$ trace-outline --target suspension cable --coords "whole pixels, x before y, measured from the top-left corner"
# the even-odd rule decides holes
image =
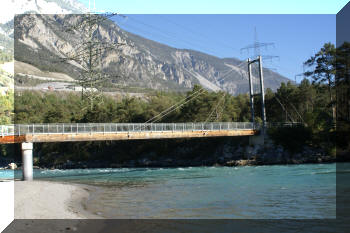
[[[215,111],[217,111],[217,109],[219,105],[222,101],[223,100],[224,100],[225,95],[226,97],[226,92],[224,92],[223,96],[220,98],[216,106],[214,107],[216,108],[213,108],[212,112],[211,112],[205,121],[205,123],[209,121]]]
[[[150,120],[147,122],[144,123],[152,123],[156,122],[160,120],[169,114],[176,110],[184,105],[197,97],[203,93],[204,92],[199,92],[198,94],[190,99],[189,99],[185,102],[181,104],[175,108],[170,110],[163,115],[162,116],[158,116],[158,115],[160,115],[159,113],[157,116],[159,117],[156,117],[160,119],[155,119],[150,122],[149,122]]]
[[[202,86],[201,88],[185,98],[178,102],[174,104],[168,108],[161,112],[155,116],[151,118],[145,122],[143,123],[148,123],[153,121],[155,119],[161,117],[161,118],[165,116],[160,116],[168,112],[169,111],[173,108],[185,101],[186,101],[185,103],[189,102],[188,101],[188,100],[192,100],[192,99],[197,97],[198,95],[196,95],[198,93],[201,94],[200,92],[205,89]],[[196,96],[194,96],[195,94]],[[191,99],[188,99],[189,98]]]

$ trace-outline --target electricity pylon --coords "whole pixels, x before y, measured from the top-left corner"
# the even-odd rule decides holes
[[[261,48],[265,48],[267,50],[268,47],[271,46],[275,47],[275,44],[270,42],[268,43],[262,43],[258,41],[258,36],[256,27],[255,26],[254,37],[254,43],[246,46],[246,47],[241,48],[241,54],[243,51],[247,51],[249,55],[250,50],[253,49],[254,51],[253,59],[259,56],[260,56],[265,60],[269,59],[271,60],[275,58],[279,58],[279,56],[271,55],[262,55],[261,52]],[[251,57],[250,57],[251,59],[253,58]]]
[[[101,39],[103,38],[100,33],[100,26],[102,22],[117,14],[116,13],[104,14],[94,14],[90,13],[79,15],[75,15],[72,17],[77,17],[74,24],[67,27],[66,32],[69,32],[73,34],[77,34],[81,36],[81,43],[63,58],[61,60],[66,61],[64,62],[74,61],[79,64],[81,70],[78,78],[76,82],[81,88],[82,98],[89,100],[91,111],[97,99],[101,97],[102,87],[105,82],[110,78],[115,77],[122,77],[118,74],[116,75],[104,73],[102,70],[102,59],[105,52],[116,49],[126,44],[120,43],[114,43]]]

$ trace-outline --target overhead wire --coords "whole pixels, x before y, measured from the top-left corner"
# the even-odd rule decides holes
[[[152,25],[146,23],[139,20],[134,17],[129,16],[125,16],[131,19],[133,21],[148,27],[153,29],[163,34],[163,38],[165,36],[171,39],[174,39],[174,37],[184,42],[189,45],[194,45],[198,47],[202,47],[198,45],[198,43],[195,44],[191,42],[189,42],[181,38],[177,37],[177,35],[173,34],[166,33],[162,30]],[[173,22],[171,23],[178,25],[176,26],[181,27],[186,30],[191,32],[191,33],[200,35],[201,34],[192,31],[192,30],[185,27],[177,23]],[[225,45],[221,45],[226,48],[229,47],[232,49],[236,50],[238,49]],[[215,53],[215,51],[207,50],[209,49],[205,48],[203,49],[214,53]],[[238,66],[245,63],[245,61],[244,61],[237,65]],[[133,26],[128,25],[127,27],[131,27],[136,28]],[[227,72],[231,72],[235,70],[230,70]],[[167,21],[171,21],[169,20],[167,19]],[[200,36],[203,37],[203,35]],[[227,75],[226,73],[225,76]]]
[[[207,35],[205,35],[187,27],[171,20],[161,15],[157,15],[157,16],[162,18],[171,23],[179,27],[180,28],[184,29],[184,30],[189,32],[195,35],[195,34],[200,36],[200,38],[207,38]],[[226,49],[229,48],[236,51],[239,51],[239,49],[233,47],[225,42],[216,40],[216,45],[219,45]]]
[[[163,30],[159,28],[144,22],[139,20],[134,17],[128,15],[127,17],[133,21],[139,24],[143,25],[156,31],[158,31],[158,33],[160,33],[173,40],[175,38],[178,40],[176,41],[181,41],[186,44],[191,46],[195,46],[200,48],[204,51],[207,51],[213,54],[217,53],[216,52],[204,46],[200,45],[199,44],[197,40],[197,43],[192,43],[192,41],[189,41],[184,39],[173,33],[166,32]],[[130,27],[130,25],[129,25],[125,27]]]

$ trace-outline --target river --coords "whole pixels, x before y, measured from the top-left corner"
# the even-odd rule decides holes
[[[50,170],[34,170],[35,179],[49,180],[82,184],[93,186],[90,198],[85,204],[87,210],[106,218],[150,218],[162,219],[166,218],[177,219],[183,218],[194,219],[327,219],[334,219],[336,215],[336,163],[330,164],[279,165],[269,166],[229,167],[198,167],[176,168],[136,168],[102,169]],[[13,172],[2,170],[0,174],[0,178],[13,177]],[[15,177],[20,177],[21,171],[15,171]]]

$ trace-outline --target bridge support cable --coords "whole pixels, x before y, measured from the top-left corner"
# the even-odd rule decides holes
[[[199,92],[198,94],[190,99],[189,99],[185,102],[170,110],[162,115],[157,118],[159,119],[155,119],[152,121],[148,123],[153,123],[158,121],[160,120],[174,111],[178,109],[187,103],[191,101],[196,98],[204,92]]]
[[[203,87],[193,93],[189,96],[175,104],[150,119],[143,123],[144,124],[150,123],[154,123],[160,120],[174,111],[178,109],[187,103],[191,101],[196,98],[203,93],[204,89]],[[140,127],[142,127],[141,125]]]
[[[286,101],[285,102],[290,104],[294,110],[297,114],[303,124],[305,124],[305,122],[303,118],[292,102],[288,100],[288,96],[291,94],[289,94],[285,97]],[[289,117],[292,121],[293,123],[294,121],[290,116],[290,115],[287,110],[282,103],[276,96],[277,95],[274,95],[274,99],[275,97],[277,101],[281,106],[284,111],[285,111],[286,115],[289,115]],[[274,81],[275,81],[278,86],[279,84],[275,77],[273,76],[272,76]],[[283,97],[281,96],[280,96],[281,98]]]
[[[152,123],[156,121],[158,121],[157,118],[163,118],[165,115],[163,114],[168,114],[168,112],[176,109],[180,106],[181,106],[186,103],[192,100],[200,95],[204,89],[202,86],[200,89],[180,101],[166,109],[155,116],[151,118],[145,122],[143,123]]]
[[[206,124],[211,118],[214,113],[214,112],[218,113],[217,110],[222,101],[225,99],[226,93],[225,91],[222,96],[219,100],[216,105],[210,113],[205,121]],[[219,117],[217,113],[216,120],[214,121],[218,120]],[[223,112],[223,107],[222,110]]]
[[[288,112],[284,106],[279,99],[275,96],[275,98],[285,112],[286,114],[293,123],[294,121],[294,120]]]
[[[171,106],[167,109],[163,111],[157,115],[153,117],[145,122],[143,123],[152,123],[157,121],[161,119],[159,119],[157,120],[158,117],[162,118],[166,115],[162,116],[164,114],[168,115],[168,111],[172,111],[176,110],[172,108],[176,108],[177,109],[176,105],[180,104],[182,105],[180,106],[184,105],[180,103],[184,102],[183,101],[189,102],[190,101],[185,101],[189,98],[197,93],[202,91],[203,89],[204,91],[204,87],[201,87],[200,89],[193,93],[189,96],[185,98],[177,103]],[[218,80],[216,81],[219,82],[220,82],[224,80],[229,77],[228,74],[229,74],[233,71],[235,71],[236,70],[232,69],[228,71],[227,71],[225,75]],[[246,61],[242,61],[235,67],[239,68],[243,68],[243,65],[245,65]],[[193,98],[199,97],[198,96],[203,93],[199,93],[199,95],[197,95]],[[156,119],[155,121],[153,120]]]
[[[157,115],[146,121],[145,123],[153,123],[158,121],[169,114],[185,104],[186,103],[194,99],[203,93],[200,91],[204,90],[204,86],[197,91],[189,96],[175,104],[171,106]],[[221,79],[217,80],[217,82],[220,82],[224,80],[230,76],[226,76],[233,71],[235,70],[233,69],[232,69],[226,73]],[[247,61],[243,61],[236,66],[239,68],[241,67],[239,66],[243,66],[246,62]],[[188,98],[194,95],[199,92],[199,94],[195,96],[191,99],[186,101],[187,98]],[[181,102],[185,101],[187,102],[183,103]],[[226,93],[225,94],[226,96]],[[178,105],[180,106],[177,106]]]

